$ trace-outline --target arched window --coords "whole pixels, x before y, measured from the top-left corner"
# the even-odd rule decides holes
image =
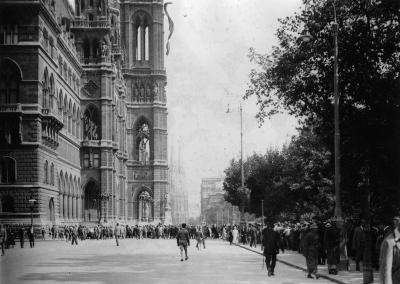
[[[12,183],[16,181],[16,163],[14,159],[9,157],[3,157],[2,159],[1,157],[0,169],[1,179],[1,183]]]
[[[55,185],[54,178],[54,165],[55,164],[51,163],[50,172],[50,184],[54,186]]]
[[[46,109],[48,108],[49,94],[49,80],[47,66],[44,71],[42,82],[42,106],[45,110]]]
[[[55,86],[53,74],[50,77],[49,95],[49,107],[50,109],[54,109],[54,102],[55,90]]]
[[[21,75],[19,67],[11,60],[5,59],[0,62],[0,104],[12,104],[19,103],[19,87],[21,79]]]
[[[148,163],[150,159],[150,132],[148,124],[144,122],[143,122],[138,125],[136,139],[136,156],[138,161],[142,164],[148,164]]]
[[[144,58],[147,62],[149,59],[149,27],[147,26],[145,27],[144,44]]]
[[[89,105],[89,107],[85,110],[83,120],[83,125],[84,129],[83,130],[84,140],[100,140],[101,138],[100,118],[98,109],[94,106],[93,105]]]
[[[143,60],[148,61],[150,56],[150,37],[151,39],[150,32],[150,21],[147,15],[143,13],[139,13],[136,17],[134,23],[134,30],[135,34],[134,37],[135,41],[134,45],[136,58],[137,61],[141,61]]]
[[[47,184],[49,183],[48,172],[48,161],[46,160],[44,164],[44,183]]]
[[[140,61],[141,59],[142,61],[142,26],[139,25],[137,28],[137,33],[136,40],[137,38],[136,53],[136,60]]]
[[[58,107],[59,115],[62,115],[63,111],[63,96],[62,91],[60,88],[58,102]]]
[[[2,212],[14,212],[14,200],[12,196],[7,195],[2,198]]]

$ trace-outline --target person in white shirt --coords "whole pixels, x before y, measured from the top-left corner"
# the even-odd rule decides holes
[[[394,224],[394,229],[383,241],[381,245],[380,254],[380,276],[382,284],[400,284],[400,217],[398,216],[393,218]]]

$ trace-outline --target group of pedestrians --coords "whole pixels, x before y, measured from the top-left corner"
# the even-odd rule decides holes
[[[2,257],[5,253],[5,249],[7,249],[11,247],[14,248],[15,244],[15,238],[19,238],[21,248],[24,248],[25,238],[26,237],[28,238],[30,246],[30,248],[33,248],[35,244],[35,233],[34,228],[31,224],[31,226],[18,226],[18,231],[13,231],[9,229],[6,225],[2,224],[0,224],[0,237],[1,253]]]

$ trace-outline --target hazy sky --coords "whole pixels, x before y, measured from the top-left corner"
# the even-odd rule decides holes
[[[190,215],[196,216],[199,212],[201,178],[208,177],[222,176],[231,159],[240,157],[240,126],[239,103],[247,87],[249,70],[254,66],[249,61],[247,56],[249,48],[253,47],[260,52],[267,53],[276,42],[275,32],[278,26],[278,19],[292,14],[301,6],[301,0],[170,0],[174,3],[168,8],[175,25],[175,30],[171,40],[171,54],[165,58],[168,80],[167,86],[169,146],[174,148],[174,155],[178,154],[179,146],[181,153],[181,162],[185,169],[186,175],[184,181],[189,194]],[[281,147],[295,133],[296,119],[283,115],[265,122],[260,129],[255,118],[257,108],[254,100],[243,102],[244,157],[256,152],[264,153],[268,147]],[[168,23],[165,16],[165,40],[168,35]],[[232,112],[227,115],[226,110],[229,103]]]
[[[169,145],[174,144],[174,154],[177,153],[178,140],[181,145],[181,159],[186,172],[185,182],[189,195],[190,216],[197,215],[200,201],[200,184],[203,177],[222,176],[232,157],[240,157],[240,125],[239,102],[246,89],[250,70],[253,66],[249,61],[247,56],[249,48],[253,47],[260,52],[268,52],[276,42],[275,32],[280,18],[293,14],[301,5],[301,0],[173,0],[173,4],[168,7],[175,24],[175,30],[171,40],[171,53],[166,59],[168,82],[167,89],[169,120]],[[280,116],[266,122],[259,129],[255,116],[257,110],[254,100],[243,102],[244,157],[256,152],[264,153],[267,148],[282,146],[295,133],[296,119],[286,116]],[[229,115],[225,113],[229,103],[232,111]],[[169,35],[167,23],[165,29],[165,36]]]

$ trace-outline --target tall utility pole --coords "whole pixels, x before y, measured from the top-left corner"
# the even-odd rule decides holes
[[[240,114],[241,130],[240,134],[241,140],[241,187],[243,191],[244,189],[244,174],[243,157],[243,127],[242,110],[242,106],[240,103]]]
[[[336,14],[336,8],[333,2],[334,18],[334,23],[333,27],[334,31],[334,135],[334,149],[335,171],[335,210],[334,214],[340,221],[342,218],[341,198],[340,185],[341,180],[340,171],[340,129],[339,110],[339,106],[340,98],[338,90],[338,82],[339,78],[338,69],[338,26]]]

